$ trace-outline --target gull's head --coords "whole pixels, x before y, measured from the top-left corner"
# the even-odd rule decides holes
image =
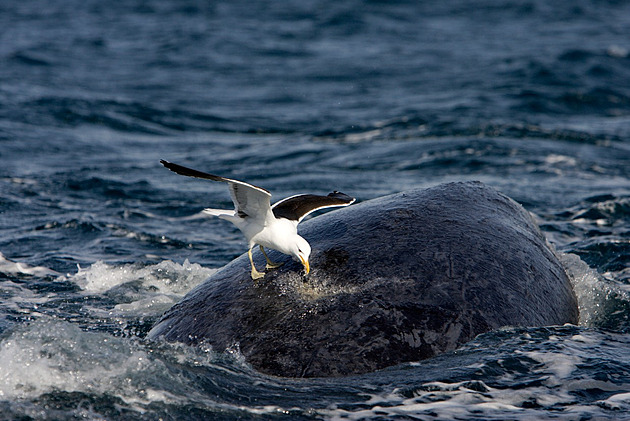
[[[308,242],[302,237],[298,235],[293,245],[291,254],[295,260],[301,262],[303,265],[307,274],[310,272],[309,259],[311,251],[311,248]]]

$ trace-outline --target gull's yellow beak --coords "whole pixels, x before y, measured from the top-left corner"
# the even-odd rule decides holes
[[[310,271],[310,268],[308,260],[306,260],[301,256],[299,256],[300,259],[305,269],[307,275]]]

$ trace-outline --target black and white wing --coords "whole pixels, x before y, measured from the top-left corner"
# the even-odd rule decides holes
[[[335,191],[325,196],[306,194],[302,194],[289,197],[275,203],[272,207],[273,214],[277,218],[285,218],[298,223],[309,214],[320,209],[347,206],[355,202],[356,199],[340,192]]]
[[[240,181],[202,172],[163,160],[161,160],[162,165],[175,173],[186,176],[228,183],[231,198],[234,203],[236,212],[239,217],[249,217],[265,219],[270,216],[270,203],[271,193],[265,189]]]

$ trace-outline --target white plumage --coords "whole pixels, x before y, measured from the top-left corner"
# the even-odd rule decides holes
[[[230,221],[243,233],[248,242],[248,254],[252,268],[251,275],[254,280],[264,277],[264,272],[259,272],[255,267],[252,257],[252,249],[257,243],[267,261],[267,269],[280,266],[269,259],[264,249],[266,247],[291,256],[302,263],[307,274],[310,272],[309,259],[311,248],[308,242],[296,232],[298,223],[307,215],[319,209],[334,207],[347,206],[353,203],[356,199],[336,191],[325,196],[307,194],[291,196],[270,206],[271,193],[264,189],[244,182],[206,173],[161,160],[162,164],[170,170],[181,175],[228,183],[230,194],[235,206],[235,210],[211,209],[204,209],[204,213]]]

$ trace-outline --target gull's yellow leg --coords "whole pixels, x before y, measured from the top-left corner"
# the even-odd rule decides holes
[[[264,246],[259,245],[261,251],[265,257],[267,261],[266,269],[273,269],[279,267],[283,265],[283,263],[276,263],[271,261],[267,255],[263,247]]]
[[[248,256],[252,267],[251,274],[252,279],[255,280],[262,278],[265,276],[264,272],[259,272],[255,267],[253,260],[252,254],[252,250],[251,247],[248,251]]]

